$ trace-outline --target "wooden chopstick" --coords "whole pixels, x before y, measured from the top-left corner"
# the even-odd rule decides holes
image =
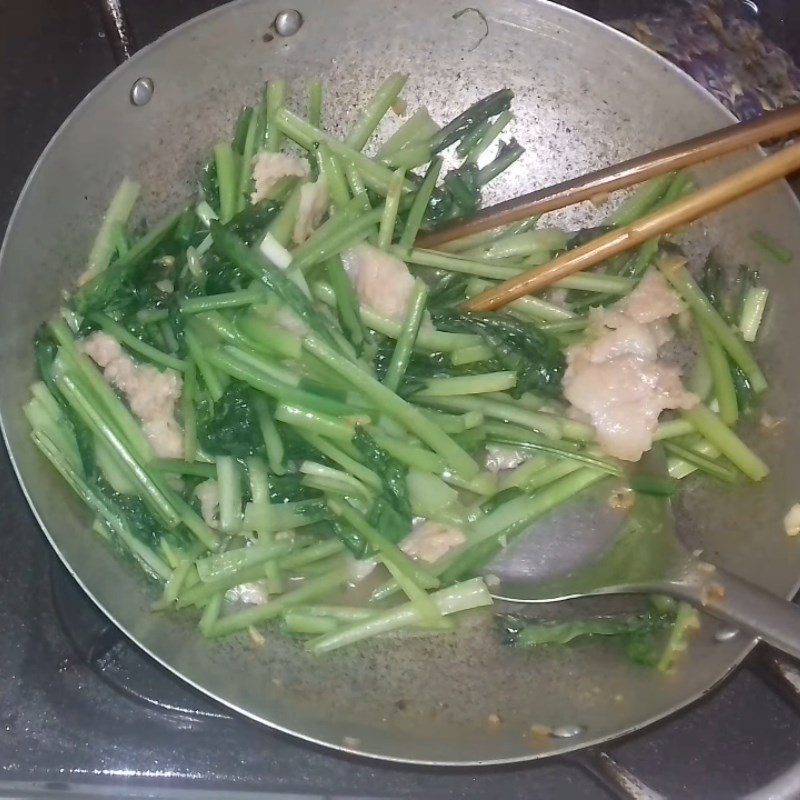
[[[648,240],[674,230],[699,218],[800,168],[800,144],[794,144],[769,157],[722,180],[698,191],[632,223],[597,238],[558,257],[545,266],[532,269],[470,299],[464,307],[471,312],[497,309],[520,297],[540,290],[571,274],[594,266],[609,258],[636,247]]]
[[[454,224],[418,239],[416,247],[431,249],[450,241],[522,220],[593,198],[598,195],[626,188],[651,178],[703,162],[734,151],[782,136],[800,129],[800,104],[794,104],[777,111],[769,112],[754,120],[733,125],[623,162],[483,209],[470,220]]]

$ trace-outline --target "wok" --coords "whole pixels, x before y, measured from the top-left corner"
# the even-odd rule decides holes
[[[302,644],[271,635],[264,648],[254,648],[244,637],[210,644],[198,635],[193,617],[151,614],[152,591],[92,534],[86,511],[33,447],[20,409],[34,375],[31,341],[39,321],[52,314],[80,271],[100,215],[123,174],[143,183],[145,215],[152,220],[192,196],[197,165],[217,139],[227,135],[240,104],[254,100],[265,78],[283,76],[299,91],[315,76],[326,80],[328,129],[339,134],[382,77],[394,70],[409,71],[408,108],[424,104],[443,121],[481,95],[505,85],[516,91],[516,133],[528,152],[493,188],[487,202],[541,186],[728,124],[730,116],[716,101],[662,59],[618,33],[576,13],[540,0],[495,0],[485,6],[486,20],[457,1],[297,0],[305,23],[293,38],[265,37],[279,8],[269,0],[242,0],[199,17],[162,38],[115,71],[82,102],[49,144],[29,178],[10,223],[0,259],[0,420],[13,463],[40,525],[66,566],[97,605],[146,652],[189,684],[257,721],[328,746],[385,759],[432,764],[484,764],[530,760],[582,747],[641,728],[697,699],[732,670],[755,643],[744,636],[719,635],[720,625],[708,617],[676,674],[668,677],[627,664],[613,647],[595,643],[549,652],[518,652],[502,647],[489,619],[477,614],[455,635],[378,641],[318,658],[305,654]],[[772,383],[766,410],[787,420],[777,436],[759,436],[758,447],[774,471],[763,485],[726,488],[699,481],[684,491],[678,521],[682,534],[715,562],[782,596],[792,596],[800,575],[800,541],[787,538],[780,520],[799,494],[800,446],[797,405],[800,388],[795,352],[800,322],[792,301],[800,296],[800,272],[764,263],[747,236],[755,227],[780,238],[793,252],[800,252],[800,213],[790,189],[782,183],[709,219],[682,238],[696,259],[718,244],[724,263],[758,265],[774,299],[763,334],[760,356]],[[755,151],[698,172],[702,183],[760,157]],[[129,101],[132,84],[146,75],[156,88],[149,103],[137,107]],[[556,221],[579,225],[596,222],[597,211],[582,208],[558,214]],[[555,617],[607,607],[609,601],[593,600],[580,609],[564,606],[543,611]],[[530,735],[531,726],[550,726],[555,736]]]

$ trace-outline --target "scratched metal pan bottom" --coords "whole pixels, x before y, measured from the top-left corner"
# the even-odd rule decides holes
[[[537,187],[724,125],[730,116],[711,98],[663,60],[619,34],[578,14],[542,1],[495,0],[484,7],[489,32],[477,13],[458,14],[458,1],[299,0],[304,26],[292,38],[264,37],[279,8],[263,0],[229,4],[176,29],[114,72],[79,106],[50,143],[26,185],[11,222],[0,261],[0,414],[13,463],[41,526],[65,564],[98,606],[150,655],[191,685],[259,722],[324,745],[379,758],[429,764],[486,764],[530,760],[571,750],[631,732],[694,701],[736,666],[753,643],[742,637],[716,642],[717,623],[707,620],[679,671],[669,678],[627,664],[614,649],[592,644],[546,654],[504,650],[489,619],[475,617],[453,635],[380,641],[315,659],[300,644],[273,636],[261,650],[240,639],[208,644],[197,635],[193,619],[149,613],[149,591],[89,531],[87,515],[30,444],[20,409],[33,376],[31,341],[36,325],[56,309],[63,290],[78,276],[97,221],[118,181],[127,173],[143,182],[146,212],[153,217],[190,198],[197,163],[230,127],[240,105],[255,99],[265,78],[282,76],[300,91],[313,76],[327,80],[327,127],[338,133],[382,77],[394,70],[409,71],[408,108],[424,104],[442,121],[491,90],[510,85],[516,93],[516,134],[528,152],[499,182],[489,200]],[[798,495],[800,440],[795,411],[800,389],[793,347],[800,338],[800,318],[793,306],[800,293],[800,272],[764,266],[762,274],[775,299],[765,331],[762,357],[772,382],[767,411],[788,419],[780,435],[758,445],[774,469],[765,485],[727,490],[698,484],[684,498],[680,524],[714,561],[788,597],[800,573],[800,542],[786,539],[780,519]],[[782,184],[709,220],[704,229],[693,232],[691,245],[697,254],[718,243],[728,264],[760,263],[746,235],[756,227],[779,235],[784,245],[800,253],[800,214],[788,187]],[[138,107],[130,103],[130,88],[139,77],[150,77],[156,87],[151,101]],[[702,172],[703,181],[760,156],[755,152]],[[560,216],[572,225],[590,221],[592,212],[581,210]],[[549,726],[565,737],[530,736],[531,725]],[[487,718],[494,713],[503,721],[490,729]],[[553,616],[574,612],[559,606]]]

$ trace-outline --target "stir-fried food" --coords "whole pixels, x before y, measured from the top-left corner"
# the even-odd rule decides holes
[[[656,241],[487,316],[463,312],[465,300],[495,284],[691,192],[693,182],[683,173],[656,179],[621,203],[598,231],[563,231],[532,220],[449,243],[441,252],[414,247],[419,234],[476,213],[484,187],[523,155],[515,139],[501,141],[512,122],[510,90],[498,90],[441,127],[426,108],[413,112],[379,145],[373,135],[403,90],[405,75],[391,75],[341,140],[323,131],[316,100],[307,120],[284,106],[285,86],[271,81],[261,102],[241,113],[232,141],[219,143],[199,174],[197,197],[189,206],[144,231],[129,226],[140,187],[126,178],[109,206],[77,289],[57,315],[42,326],[34,347],[41,376],[25,409],[36,445],[90,510],[97,533],[162,587],[156,611],[196,608],[202,633],[215,638],[272,623],[282,633],[308,637],[310,649],[320,653],[406,627],[452,632],[462,612],[492,604],[486,566],[512,539],[560,504],[609,478],[627,483],[626,498],[669,496],[693,472],[721,481],[762,480],[768,468],[733,430],[740,419],[754,413],[767,382],[749,350],[764,314],[768,294],[751,272],[725,273],[711,262],[698,283],[677,246]],[[617,637],[641,661],[670,668],[694,619],[688,608],[659,602],[647,614],[548,626],[503,619],[507,637],[518,646],[563,644],[587,636]],[[653,446],[664,447],[667,467],[662,477],[638,475],[634,464]],[[678,351],[695,353],[691,369],[681,369]]]

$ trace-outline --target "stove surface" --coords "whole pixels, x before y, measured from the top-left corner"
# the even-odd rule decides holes
[[[335,755],[233,716],[180,683],[132,645],[93,606],[54,556],[30,513],[3,451],[0,456],[0,542],[6,557],[0,559],[0,671],[0,796],[194,797],[337,798],[557,798],[561,800],[592,798],[800,798],[799,670],[765,649],[758,649],[732,678],[692,709],[609,748],[537,765],[479,770],[439,770],[383,764]],[[53,132],[82,96],[110,70],[126,46],[144,45],[183,20],[219,4],[209,0],[116,0],[0,1],[0,163],[0,227],[2,231],[29,169]],[[764,27],[774,43],[787,49],[800,46],[800,9],[793,0],[749,1],[730,5]],[[590,0],[568,4],[605,21],[661,7],[659,2]],[[130,40],[116,38],[111,10],[124,8]]]

